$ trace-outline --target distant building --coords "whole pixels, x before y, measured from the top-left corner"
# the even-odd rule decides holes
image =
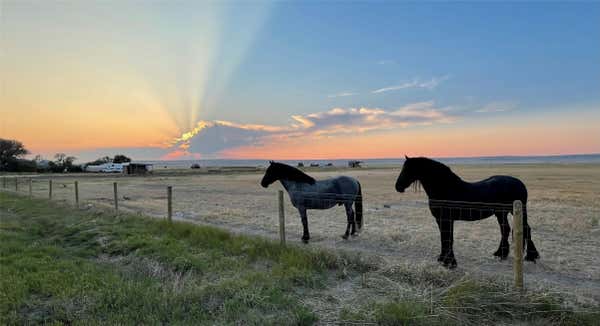
[[[152,173],[153,169],[153,165],[152,164],[142,163],[129,163],[125,168],[124,173],[127,174],[143,174]]]
[[[348,166],[351,168],[359,168],[363,167],[360,165],[364,162],[361,161],[353,160],[352,161],[348,161]]]
[[[89,165],[85,167],[85,172],[109,173],[123,173],[126,166],[127,166],[131,163],[103,163],[105,164],[95,165]]]

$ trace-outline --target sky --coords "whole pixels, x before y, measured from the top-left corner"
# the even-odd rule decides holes
[[[505,3],[291,2],[228,1],[224,2],[174,1],[0,1],[0,138],[21,140],[32,153],[50,158],[59,151],[86,160],[121,153],[138,160],[159,159],[245,158],[274,159],[395,158],[404,155],[442,157],[600,153],[600,3]]]

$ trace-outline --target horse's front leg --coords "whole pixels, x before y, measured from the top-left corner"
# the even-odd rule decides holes
[[[299,207],[298,210],[300,214],[303,227],[303,232],[302,241],[307,244],[310,238],[308,226],[307,216],[307,212],[305,207]]]
[[[444,266],[451,269],[455,268],[457,264],[453,251],[453,228],[454,220],[445,216],[436,217],[436,221],[438,224],[440,232],[441,246],[441,253],[438,259]]]

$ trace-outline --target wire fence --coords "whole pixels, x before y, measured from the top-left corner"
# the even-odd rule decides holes
[[[428,200],[424,193],[397,194],[392,187],[384,192],[364,187],[362,196],[363,210],[363,228],[359,238],[346,240],[341,239],[347,225],[347,212],[342,202],[354,199],[351,195],[304,193],[304,200],[333,208],[324,210],[308,210],[308,223],[312,242],[329,247],[362,251],[379,256],[393,264],[402,261],[414,261],[420,264],[436,263],[436,259],[452,267],[454,257],[461,270],[482,273],[488,276],[513,279],[515,232],[512,219],[513,203],[486,203]],[[100,176],[54,177],[39,176],[25,177],[3,176],[1,182],[2,190],[36,198],[43,198],[70,204],[83,209],[97,209],[110,210],[120,213],[132,213],[176,220],[187,220],[225,227],[235,232],[281,238],[283,224],[285,241],[299,242],[304,228],[298,211],[292,204],[287,194],[280,195],[272,189],[262,189],[256,180],[231,175],[214,182],[208,176],[202,184],[192,178]],[[591,297],[600,298],[600,237],[594,237],[600,216],[600,209],[593,207],[562,206],[552,201],[535,202],[531,201],[524,206],[529,214],[528,224],[532,226],[531,237],[540,251],[541,258],[537,264],[525,264],[523,268],[525,287],[532,286],[529,281],[553,285],[587,294]],[[454,223],[451,230],[441,228],[436,222],[432,222],[432,213],[438,213],[442,224],[461,218],[479,221]],[[453,247],[452,255],[443,251],[444,246]],[[506,237],[512,247],[503,242]],[[493,216],[481,220],[477,219],[488,215]],[[499,219],[493,215],[507,216]]]

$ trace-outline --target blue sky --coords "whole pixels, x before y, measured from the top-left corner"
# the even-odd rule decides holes
[[[5,119],[0,124],[0,137],[21,139],[36,153],[70,152],[87,159],[117,151],[136,153],[140,159],[218,157],[261,158],[324,157],[395,157],[401,152],[433,156],[560,154],[600,152],[600,31],[600,3],[415,3],[369,2],[131,2],[116,1],[90,2],[2,1],[0,27],[2,86],[0,102]],[[396,146],[380,146],[381,139]],[[523,137],[531,138],[530,143],[522,144]],[[357,146],[348,146],[350,137]]]
[[[236,100],[264,107],[262,97],[269,95],[273,119],[279,119],[295,112],[307,110],[321,111],[332,106],[396,107],[400,103],[428,100],[433,96],[444,105],[484,105],[489,102],[505,102],[516,103],[530,110],[547,110],[579,103],[598,103],[600,97],[600,4],[390,4],[346,4],[333,3],[301,5],[280,4],[275,6],[231,86],[231,91],[237,94]],[[434,93],[426,89],[411,89],[374,95],[372,90],[408,82],[416,78],[426,80],[442,76],[450,76]],[[360,94],[339,98],[328,98],[327,94],[351,92]]]

